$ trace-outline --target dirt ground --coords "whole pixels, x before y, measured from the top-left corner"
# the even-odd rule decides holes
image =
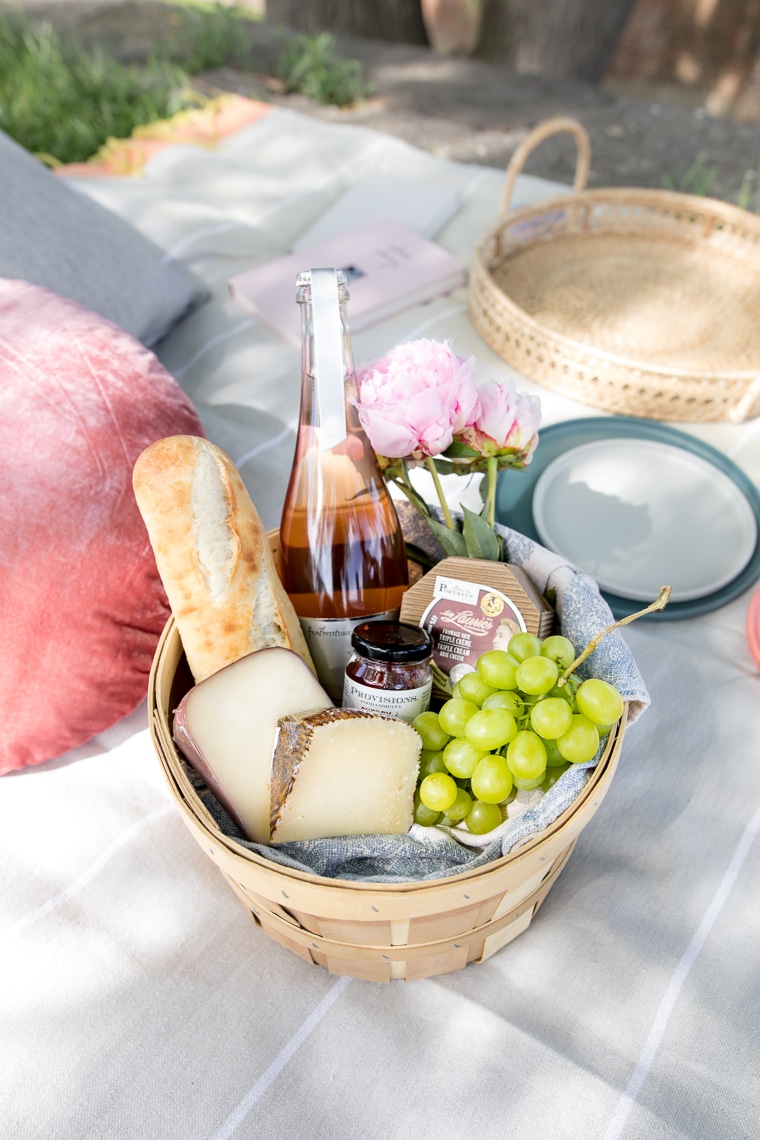
[[[647,186],[695,189],[697,185],[716,197],[736,202],[743,184],[752,191],[748,206],[759,210],[760,125],[711,117],[700,102],[655,90],[630,93],[607,85],[600,88],[545,77],[519,76],[498,65],[440,56],[428,49],[339,36],[340,54],[361,61],[373,94],[363,103],[347,109],[320,106],[298,95],[283,95],[265,77],[273,73],[282,44],[283,30],[251,21],[230,66],[201,76],[208,90],[238,91],[326,119],[358,123],[398,136],[435,154],[457,160],[503,168],[517,145],[531,127],[554,115],[571,115],[587,127],[593,151],[589,185]],[[176,14],[171,5],[150,0],[15,0],[16,5],[76,31],[85,42],[98,44],[119,59],[145,58],[156,40],[170,37]],[[574,167],[574,147],[568,136],[547,141],[529,158],[528,171],[547,177],[570,182]],[[682,182],[688,170],[698,176],[690,186]]]

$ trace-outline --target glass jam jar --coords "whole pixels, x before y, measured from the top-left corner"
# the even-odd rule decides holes
[[[344,708],[353,708],[394,717],[411,723],[418,714],[428,709],[432,690],[431,654],[432,642],[427,631],[415,625],[389,620],[364,621],[354,628],[351,638],[352,654],[346,667],[342,703]]]

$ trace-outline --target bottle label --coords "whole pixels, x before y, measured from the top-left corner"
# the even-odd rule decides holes
[[[369,620],[398,620],[398,609],[349,619],[317,619],[301,617],[300,622],[315,668],[319,680],[334,701],[340,702],[343,691],[343,681],[345,669],[352,652],[351,635],[356,625]]]
[[[337,273],[335,269],[311,269],[311,294],[313,319],[314,369],[314,383],[319,422],[320,451],[330,450],[342,442],[347,435],[344,364],[342,330]]]
[[[402,690],[389,690],[366,686],[346,676],[344,684],[342,704],[343,708],[350,708],[394,717],[410,723],[421,713],[428,709],[432,690],[432,678],[423,686],[417,688]]]

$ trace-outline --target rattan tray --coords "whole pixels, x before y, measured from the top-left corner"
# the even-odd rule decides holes
[[[585,189],[591,149],[585,129],[572,118],[545,121],[523,141],[509,164],[499,217],[476,248],[470,273],[469,304],[474,325],[492,349],[526,376],[567,396],[614,413],[672,421],[742,421],[760,413],[760,216],[716,200],[655,189]],[[531,151],[543,140],[562,131],[572,134],[579,150],[573,193],[511,212],[509,208],[515,181]]]

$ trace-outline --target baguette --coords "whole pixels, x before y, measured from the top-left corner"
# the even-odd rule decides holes
[[[278,577],[265,528],[231,459],[215,445],[200,437],[176,435],[158,440],[141,453],[133,469],[133,488],[195,683],[253,651],[274,646],[292,649],[315,670],[296,613]]]

